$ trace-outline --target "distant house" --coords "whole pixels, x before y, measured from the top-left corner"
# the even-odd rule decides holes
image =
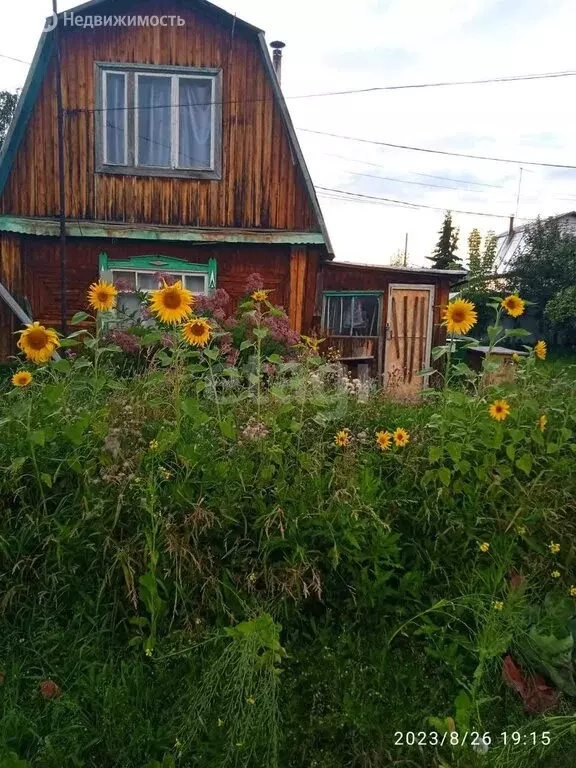
[[[196,294],[223,288],[237,301],[251,272],[260,272],[275,302],[285,307],[295,331],[309,333],[314,329],[326,336],[348,361],[383,377],[393,366],[395,379],[404,378],[412,391],[423,385],[415,370],[428,366],[432,342],[440,339],[440,305],[447,302],[450,283],[461,273],[345,265],[335,261],[324,219],[280,88],[279,67],[274,66],[262,31],[204,0],[94,0],[62,14],[44,30],[0,160],[0,284],[37,321],[58,328],[85,306],[86,290],[99,276],[121,281],[145,292],[158,286],[158,272],[169,272]],[[60,257],[60,193],[58,151],[57,46],[61,64],[64,128],[65,270]],[[14,352],[14,332],[22,326],[0,298],[0,361]],[[278,62],[282,43],[277,44],[274,59]]]
[[[509,267],[513,263],[525,240],[526,231],[530,224],[529,223],[515,227],[512,226],[508,231],[498,235],[496,257],[495,262],[498,273],[503,274]],[[549,218],[557,221],[570,232],[576,232],[576,211],[572,211]]]

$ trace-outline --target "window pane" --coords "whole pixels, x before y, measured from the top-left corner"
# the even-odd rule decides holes
[[[171,81],[170,77],[138,75],[137,79],[138,87],[138,105],[136,125],[138,146],[138,164],[142,166],[161,167],[169,167],[171,155]]]
[[[179,151],[178,166],[184,168],[211,168],[212,117],[212,79],[186,78],[179,78]]]
[[[125,96],[126,80],[123,74],[106,72],[105,76],[106,102],[106,110],[104,114],[105,122],[105,163],[110,164],[126,164],[126,125],[127,115],[125,107]]]
[[[138,289],[144,291],[155,290],[159,288],[159,282],[157,278],[157,273],[152,272],[148,273],[142,272],[137,273],[137,281]]]
[[[120,294],[117,303],[117,308],[121,314],[129,317],[134,320],[139,320],[140,318],[142,306],[139,298],[134,294]]]
[[[352,313],[352,335],[363,336],[378,336],[379,322],[378,305],[379,307],[378,297],[374,296],[355,296],[353,303],[354,305]]]
[[[326,297],[325,331],[331,335],[340,336],[354,335],[359,336],[377,336],[379,332],[379,301],[377,296],[370,296],[354,295],[356,296]]]
[[[193,293],[205,293],[205,280],[203,275],[185,275],[185,287]]]
[[[132,292],[136,290],[136,276],[134,272],[117,271],[113,271],[112,274],[113,283],[119,292]]]

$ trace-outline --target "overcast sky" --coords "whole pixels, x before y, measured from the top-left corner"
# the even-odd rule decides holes
[[[378,141],[514,159],[576,165],[576,76],[528,82],[406,90],[287,100],[315,186],[433,206],[508,216],[515,211],[520,166],[394,149],[303,132],[304,128]],[[286,97],[379,86],[576,70],[573,38],[576,27],[575,0],[303,0],[220,0],[218,5],[265,30],[268,40],[284,40],[283,87]],[[420,267],[433,249],[443,215],[441,210],[411,209],[365,200],[338,200],[319,190],[320,200],[338,259],[387,264],[409,233],[410,264]],[[524,166],[518,217],[525,219],[576,209],[576,171]],[[0,10],[0,53],[31,62],[44,17],[51,13],[51,0],[2,0]],[[461,230],[460,254],[466,256],[469,229],[506,231],[508,219],[454,213],[454,219]],[[22,87],[28,67],[0,57],[0,90]],[[74,7],[78,3],[60,1],[60,11]]]

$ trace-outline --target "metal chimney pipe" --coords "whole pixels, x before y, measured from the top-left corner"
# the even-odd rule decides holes
[[[279,83],[281,83],[282,50],[285,46],[285,43],[281,41],[274,41],[269,44],[273,51],[273,66]]]
[[[514,235],[514,219],[515,219],[514,215],[512,215],[508,218],[510,218],[509,222],[509,226],[508,239],[511,240]]]

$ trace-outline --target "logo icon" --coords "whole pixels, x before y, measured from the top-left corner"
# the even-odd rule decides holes
[[[47,17],[44,29],[45,32],[49,32],[55,29],[58,23],[58,17],[56,13],[54,13],[49,17]]]

